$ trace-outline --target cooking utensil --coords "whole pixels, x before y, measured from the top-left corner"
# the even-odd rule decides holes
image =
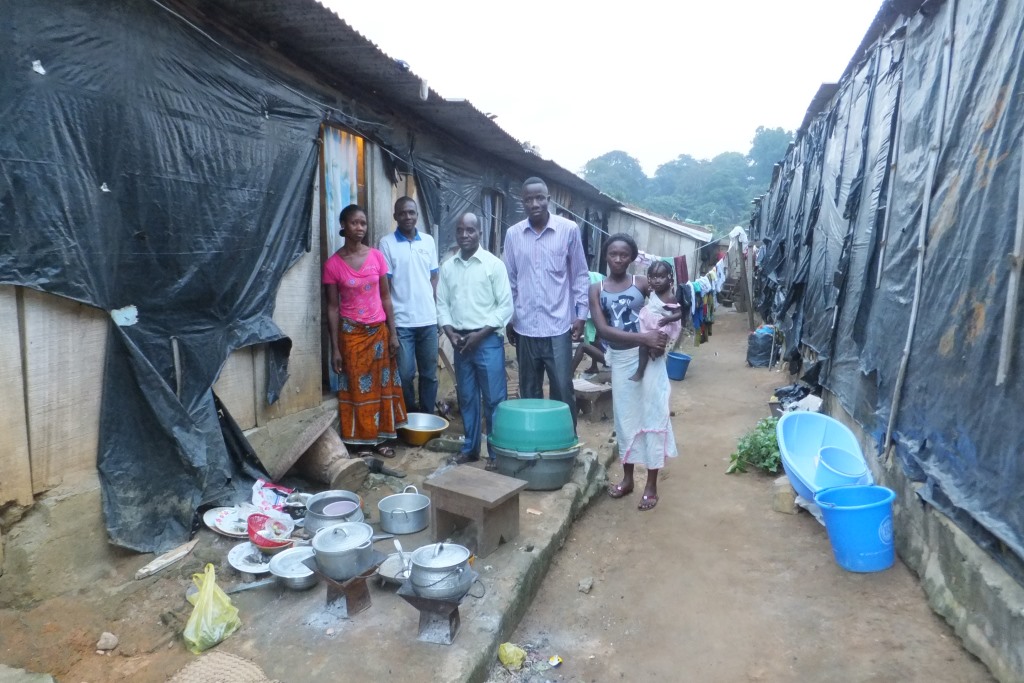
[[[414,446],[421,446],[439,435],[449,427],[449,422],[443,418],[429,413],[407,413],[407,425],[397,429],[398,435],[408,444]]]
[[[397,534],[409,534],[417,532],[429,526],[429,514],[430,500],[427,496],[420,494],[415,486],[409,485],[404,488],[402,493],[390,495],[382,499],[378,504],[380,519],[380,528],[387,532]]]
[[[239,584],[225,589],[225,594],[233,594],[245,591],[272,585],[277,583],[276,577],[273,577],[252,582]]]
[[[460,598],[468,592],[475,578],[469,567],[470,551],[463,546],[455,544],[437,543],[420,547],[412,553],[409,579],[412,589],[418,596],[439,599],[451,599]]]
[[[312,547],[305,546],[286,550],[276,555],[270,560],[269,569],[272,575],[279,580],[288,588],[294,590],[304,590],[316,585],[319,579],[315,573],[303,564],[303,560],[315,556]]]
[[[307,502],[304,527],[309,534],[313,535],[320,529],[341,522],[363,522],[365,518],[361,506],[361,500],[357,493],[343,490],[329,490],[317,494],[311,497]],[[360,506],[345,515],[333,515],[325,514],[325,508],[331,504],[340,501],[351,501]]]
[[[345,522],[321,529],[313,538],[312,545],[317,565],[324,574],[337,581],[344,581],[357,575],[369,565],[373,555],[372,542],[373,529],[369,525],[359,522]]]
[[[408,572],[410,559],[407,557],[399,540],[395,538],[394,544],[401,562],[401,570]]]

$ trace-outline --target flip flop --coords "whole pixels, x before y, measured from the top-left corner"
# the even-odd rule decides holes
[[[638,510],[643,511],[647,511],[653,509],[657,505],[658,501],[658,496],[652,496],[644,494],[638,506]]]
[[[395,451],[393,447],[387,446],[380,446],[375,449],[377,454],[383,457],[387,458],[391,458],[395,457]]]
[[[614,499],[619,499],[627,495],[632,492],[632,488],[622,488],[620,485],[616,484],[607,486],[607,492],[609,496]]]
[[[496,461],[492,459],[488,459],[485,466],[485,471],[497,471],[498,467]]]

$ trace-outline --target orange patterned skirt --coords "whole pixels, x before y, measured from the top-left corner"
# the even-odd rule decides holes
[[[385,323],[367,325],[343,317],[339,322],[339,347],[342,357],[342,371],[339,377],[339,405],[340,433],[342,440],[348,443],[374,445],[397,436],[396,429],[405,425],[407,420],[396,357],[392,357],[389,345],[389,333]]]

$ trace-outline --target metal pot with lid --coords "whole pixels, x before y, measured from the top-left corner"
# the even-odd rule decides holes
[[[444,599],[460,598],[468,592],[475,578],[469,567],[470,550],[461,545],[445,543],[437,543],[420,547],[412,553],[409,579],[413,591],[421,597]]]
[[[337,581],[343,581],[352,578],[368,568],[371,563],[373,555],[372,544],[373,529],[367,524],[360,522],[344,522],[320,529],[312,538],[312,546],[317,564],[324,574]]]

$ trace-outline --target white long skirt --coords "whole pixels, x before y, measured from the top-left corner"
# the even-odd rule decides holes
[[[636,372],[639,360],[638,348],[618,350],[609,348],[604,354],[611,369],[613,410],[620,460],[625,464],[637,464],[651,470],[664,468],[666,457],[677,457],[678,453],[670,419],[670,398],[671,390],[666,369],[666,355],[649,359],[643,380],[639,382],[628,379]]]

